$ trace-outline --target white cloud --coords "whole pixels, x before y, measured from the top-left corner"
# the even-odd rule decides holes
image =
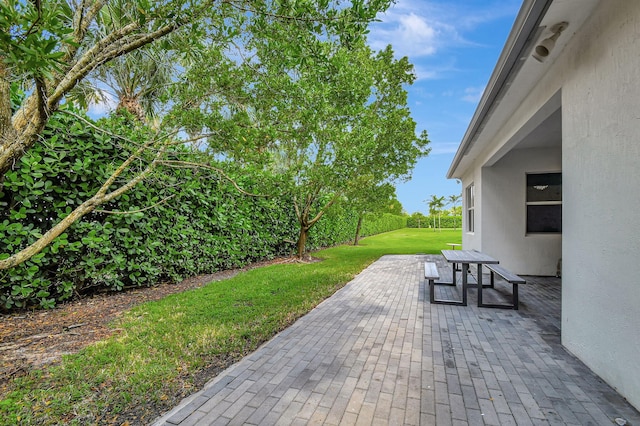
[[[448,0],[402,0],[390,7],[385,13],[378,16],[379,22],[372,25],[369,40],[371,46],[377,50],[384,48],[388,43],[392,45],[398,57],[407,56],[414,62],[417,58],[432,56],[444,49],[453,46],[472,46],[477,44],[465,38],[464,34],[487,22],[493,21],[503,16],[511,16],[519,6],[520,0],[498,0],[478,3],[468,2],[452,2]]]
[[[379,17],[383,22],[373,25],[369,38],[371,46],[376,50],[383,49],[386,45],[391,44],[397,56],[407,56],[411,58],[430,56],[436,53],[449,30],[436,19],[428,19],[419,9],[411,10],[405,10],[398,7],[391,10]]]
[[[484,86],[480,86],[482,87],[469,87],[464,90],[464,94],[461,99],[467,102],[474,103],[474,104],[479,102],[484,90]]]
[[[88,110],[88,114],[92,117],[100,117],[106,115],[111,112],[115,109],[118,103],[117,99],[110,93],[105,90],[100,90],[100,96],[101,100],[97,102],[90,103]]]
[[[437,143],[433,142],[430,145],[432,149],[429,156],[436,155],[448,155],[455,154],[460,144],[459,142],[441,142]]]

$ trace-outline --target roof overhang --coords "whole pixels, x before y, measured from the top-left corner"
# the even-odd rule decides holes
[[[525,0],[516,18],[515,22],[475,112],[447,173],[447,178],[462,179],[466,172],[474,163],[474,159],[492,142],[493,138],[510,115],[536,85],[549,68],[573,34],[580,28],[600,0]],[[546,60],[542,64],[531,56],[532,49],[540,40],[550,35],[548,28],[562,21],[568,22],[569,26],[557,41],[556,46]]]

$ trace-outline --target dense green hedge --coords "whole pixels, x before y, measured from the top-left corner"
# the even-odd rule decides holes
[[[285,191],[275,190],[287,186],[280,178],[260,169],[226,163],[224,169],[244,190],[269,197],[253,197],[238,192],[229,181],[214,173],[188,169],[161,169],[143,184],[77,222],[38,255],[18,267],[0,272],[0,309],[7,310],[31,306],[50,307],[77,294],[106,289],[115,291],[134,286],[152,285],[162,281],[177,281],[185,277],[241,266],[253,261],[292,254],[298,230],[292,202]],[[134,148],[81,125],[66,116],[54,117],[45,133],[46,140],[24,155],[15,169],[8,173],[0,189],[0,257],[5,258],[33,241],[95,192],[113,169]],[[358,216],[344,206],[337,206],[328,212],[309,233],[309,249],[338,244],[353,239]],[[363,236],[403,227],[406,219],[390,215],[372,215],[363,222]],[[135,134],[124,117],[113,117],[100,124],[115,133],[126,133],[129,139],[149,137],[143,133]]]
[[[315,249],[322,247],[327,247],[351,241],[354,239],[359,215],[343,206],[341,208],[330,210],[317,225],[310,229],[308,248]],[[407,217],[386,213],[368,213],[364,215],[360,233],[360,237],[374,235],[399,229],[406,227]]]
[[[415,213],[407,218],[407,227],[412,228],[433,228],[435,219],[435,227],[458,229],[461,227],[462,220],[461,216],[441,216],[439,220],[437,216],[425,216],[419,213]]]
[[[338,206],[327,211],[327,212],[319,222],[310,229],[307,243],[307,247],[313,250],[323,247],[328,247],[354,239],[358,219],[357,214],[344,208],[344,206]]]
[[[362,237],[378,234],[404,228],[407,227],[407,222],[408,218],[405,216],[400,216],[388,213],[378,214],[369,213],[365,215],[362,225],[361,234]]]

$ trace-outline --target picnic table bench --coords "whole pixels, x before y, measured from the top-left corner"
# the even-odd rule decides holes
[[[499,275],[505,281],[512,284],[512,304],[491,304],[483,303],[482,298],[482,287],[479,285],[478,292],[478,306],[480,307],[501,308],[518,310],[519,305],[518,292],[518,284],[526,284],[526,281],[522,278],[503,267],[497,264],[488,264],[485,265],[490,272],[490,283],[489,287],[494,288],[495,282],[495,274]]]
[[[425,262],[424,267],[425,280],[429,281],[428,282],[430,295],[430,303],[437,304],[459,305],[463,305],[464,301],[449,300],[443,299],[435,299],[435,285],[439,284],[446,285],[455,285],[455,283],[449,283],[435,282],[440,278],[438,269],[436,263],[432,262]]]
[[[438,282],[440,275],[436,262],[425,262],[424,266],[425,274],[425,279],[429,282],[430,302],[436,304],[458,305],[467,306],[467,289],[469,285],[467,281],[467,275],[469,268],[469,264],[477,264],[478,307],[483,307],[512,309],[517,310],[519,306],[518,284],[527,284],[524,279],[499,265],[497,260],[483,253],[473,250],[442,250],[442,254],[447,261],[453,265],[453,281],[449,283]],[[508,283],[512,284],[512,299],[511,304],[483,303],[483,287],[495,288],[495,275],[499,276]],[[435,285],[440,284],[456,285],[456,263],[462,263],[462,283],[461,300],[436,299],[435,292]],[[482,266],[485,266],[490,272],[490,283],[487,285],[483,285],[482,280]]]

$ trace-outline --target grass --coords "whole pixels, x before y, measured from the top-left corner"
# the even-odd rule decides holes
[[[332,294],[367,266],[384,254],[438,253],[450,243],[460,243],[461,231],[444,230],[438,233],[428,229],[403,229],[363,239],[358,246],[339,246],[314,253],[322,262],[306,264],[295,263],[279,264],[247,271],[231,279],[212,283],[202,288],[170,296],[162,300],[141,305],[131,310],[114,326],[120,331],[110,338],[86,348],[77,354],[65,357],[61,364],[15,379],[11,385],[12,390],[0,402],[0,424],[103,424],[148,423],[161,411],[167,411],[183,397],[193,392],[218,371],[246,355]]]

